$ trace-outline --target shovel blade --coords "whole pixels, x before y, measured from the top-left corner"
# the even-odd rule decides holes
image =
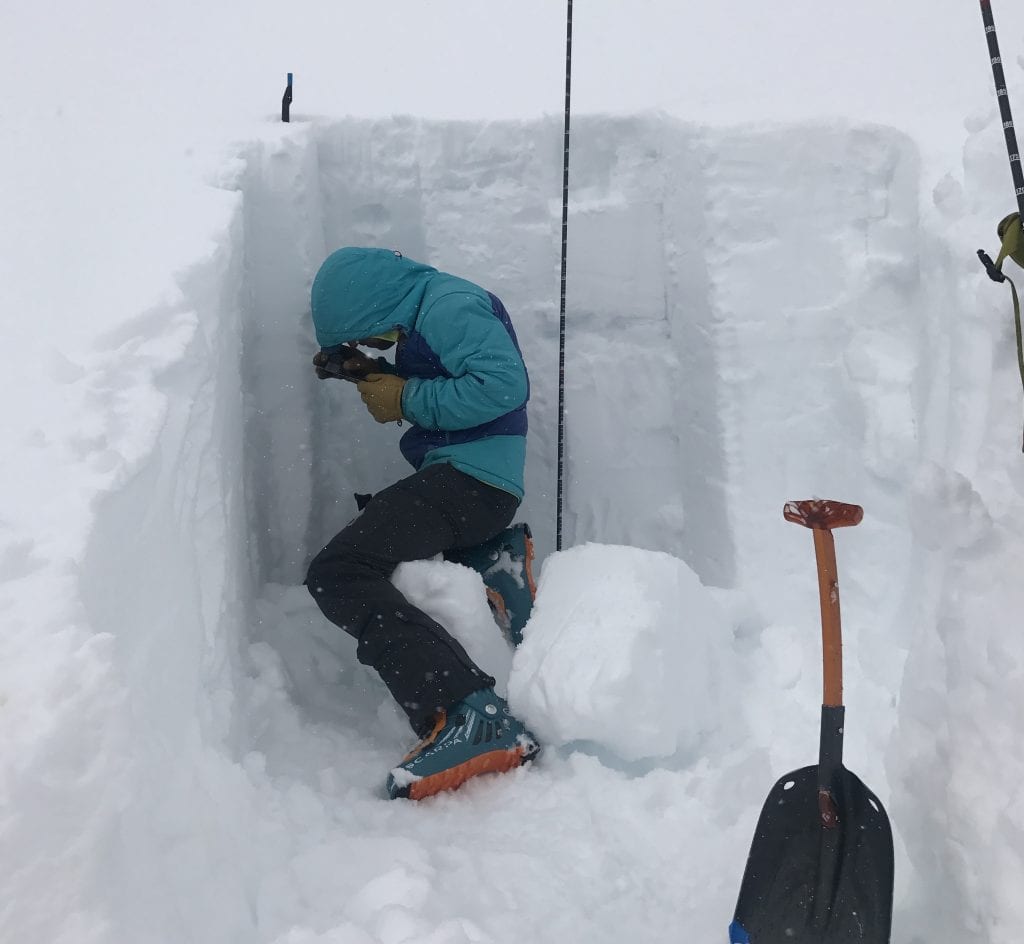
[[[888,944],[890,939],[894,870],[891,826],[882,804],[854,773],[841,766],[831,780],[833,826],[823,826],[817,764],[784,775],[773,787],[763,807],[748,858],[730,934],[731,941],[755,944],[842,944],[857,942]]]

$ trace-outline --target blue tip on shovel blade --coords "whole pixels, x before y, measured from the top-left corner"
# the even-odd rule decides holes
[[[750,939],[748,933],[738,921],[734,921],[729,928],[729,938],[730,944],[750,944]]]

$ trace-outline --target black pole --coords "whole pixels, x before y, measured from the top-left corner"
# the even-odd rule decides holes
[[[570,142],[572,23],[572,0],[568,0],[567,7],[566,68],[565,95],[562,212],[559,342],[559,368],[557,478],[556,545],[558,551],[562,550],[562,522],[563,514],[565,383],[566,302],[567,244]]]
[[[1001,58],[991,7],[991,0],[980,0],[999,107],[1007,146],[1018,209],[1024,219],[1024,173],[1021,168],[1021,161]]]
[[[1024,221],[1024,174],[1021,167],[1021,161],[998,42],[991,6],[991,0],[980,0],[981,8],[997,97],[1007,148],[1019,215]],[[977,254],[992,281],[1003,282],[1006,278],[984,250],[979,250]]]
[[[282,100],[282,111],[281,113],[283,122],[290,122],[290,106],[292,101],[293,89],[293,73],[287,73],[287,85]]]

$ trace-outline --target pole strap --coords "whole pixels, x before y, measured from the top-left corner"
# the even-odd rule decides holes
[[[1007,277],[1006,281],[1010,284],[1014,313],[1016,339],[1018,362],[1018,366],[1023,388],[1024,388],[1024,343],[1022,343],[1021,310],[1019,298],[1014,282]],[[1022,453],[1024,453],[1024,431],[1022,431]]]
[[[559,340],[558,408],[556,528],[556,552],[562,549],[562,536],[565,435],[565,371],[567,240],[570,148],[572,22],[572,0],[567,1],[566,57],[562,202]]]

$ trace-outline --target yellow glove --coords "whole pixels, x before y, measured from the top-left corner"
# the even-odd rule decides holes
[[[380,423],[394,422],[402,419],[401,399],[406,380],[395,375],[375,373],[370,373],[357,385],[362,399],[368,410],[375,420]]]

